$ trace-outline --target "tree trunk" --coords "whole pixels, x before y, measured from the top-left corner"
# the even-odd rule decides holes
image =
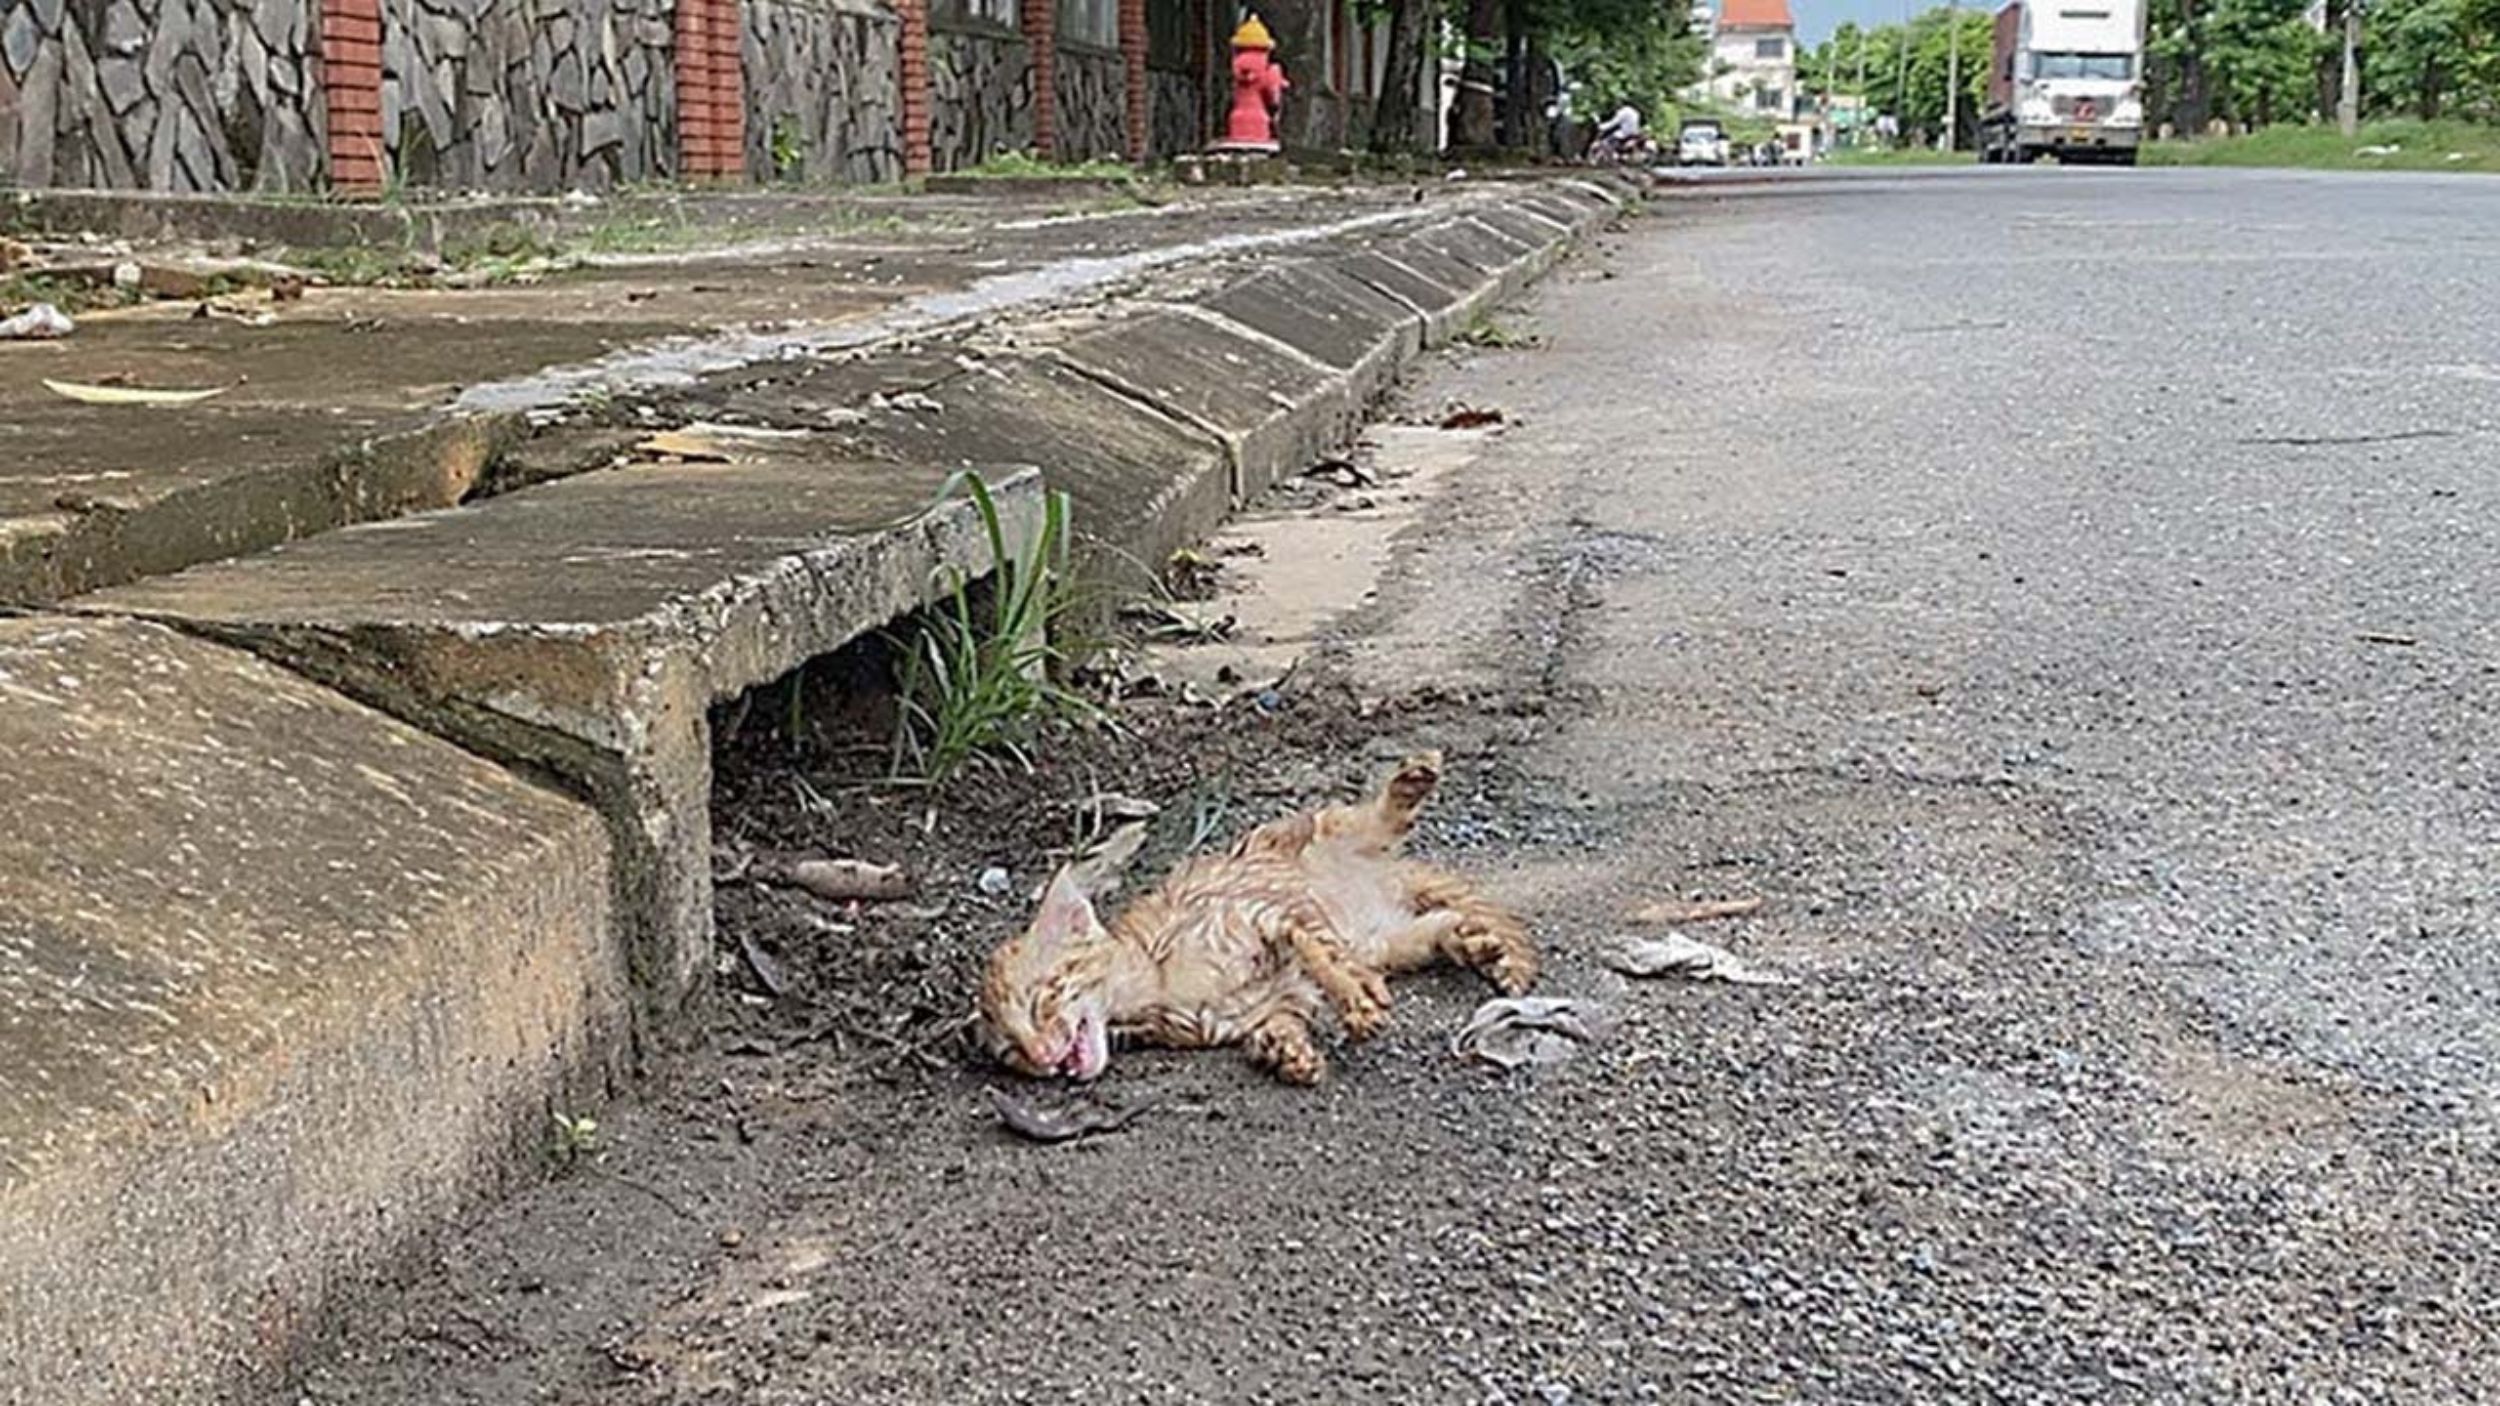
[[[1504,53],[1499,120],[1500,142],[1505,149],[1517,150],[1526,147],[1532,101],[1528,83],[1527,42],[1523,0],[1506,0],[1504,15]]]
[[[2197,7],[2194,0],[2181,0],[2180,10],[2188,40],[2179,63],[2179,89],[2174,119],[2182,134],[2192,139],[2202,138],[2211,115],[2202,55],[2199,48],[2201,37],[2197,31]]]
[[[1451,118],[1450,145],[1455,149],[1478,152],[1490,151],[1496,144],[1495,75],[1492,60],[1497,51],[1501,0],[1469,0],[1466,58]]]
[[[1436,145],[1424,132],[1422,90],[1431,21],[1439,6],[1433,0],[1391,0],[1381,93],[1372,134],[1372,150],[1384,153],[1417,152]]]

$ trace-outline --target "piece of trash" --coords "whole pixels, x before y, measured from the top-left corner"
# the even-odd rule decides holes
[[[1601,960],[1618,972],[1638,978],[1674,976],[1694,980],[1712,980],[1747,986],[1790,986],[1798,984],[1795,978],[1757,968],[1722,948],[1678,934],[1661,937],[1620,937],[1599,950]]]
[[[139,290],[145,278],[145,270],[136,262],[125,261],[114,264],[110,271],[110,281],[113,287],[124,292]]]
[[[817,858],[793,861],[759,859],[750,867],[751,876],[759,881],[799,888],[830,901],[882,901],[904,898],[910,893],[910,879],[899,866],[880,865],[861,860]]]
[[[216,318],[237,322],[246,326],[263,327],[274,325],[278,319],[274,313],[266,310],[246,308],[229,302],[210,300],[196,304],[192,316],[198,319]]]
[[[1001,1123],[1020,1138],[1046,1144],[1062,1143],[1097,1134],[1122,1130],[1156,1104],[1151,1098],[1121,1109],[1095,1104],[1083,1104],[1062,1110],[1041,1109],[993,1086],[990,1095]]]
[[[2419,639],[2413,636],[2378,632],[2364,632],[2357,635],[2356,639],[2360,642],[2401,647],[2413,647],[2418,645]]]
[[[216,387],[201,389],[161,389],[68,382],[47,379],[42,383],[54,393],[70,400],[97,405],[144,405],[167,406],[193,404],[224,393],[232,387]]]
[[[2400,154],[2402,149],[2399,144],[2374,144],[2364,145],[2355,149],[2353,154],[2357,157],[2385,157]]]
[[[303,277],[289,274],[273,277],[268,286],[273,302],[291,302],[303,300],[307,286],[307,280]]]
[[[1090,818],[1097,824],[1107,824],[1118,821],[1149,820],[1159,815],[1163,808],[1153,801],[1117,793],[1098,792],[1069,802],[1070,808]]]
[[[1439,423],[1439,428],[1446,430],[1462,430],[1498,425],[1505,422],[1504,413],[1498,409],[1478,408],[1461,404],[1446,413]]]
[[[1586,999],[1557,997],[1499,997],[1482,1003],[1452,1040],[1452,1052],[1461,1058],[1492,1064],[1506,1070],[1556,1065],[1569,1059],[1583,1047],[1603,1039],[1613,1029],[1612,1015],[1602,1006]]]
[[[68,336],[75,331],[75,322],[51,303],[36,303],[16,314],[0,321],[0,340],[50,340]]]
[[[1748,915],[1758,911],[1764,906],[1764,900],[1758,896],[1725,900],[1681,901],[1671,900],[1648,904],[1631,914],[1631,921],[1647,924],[1677,924],[1718,920]]]
[[[635,453],[646,457],[674,459],[684,462],[728,463],[732,457],[714,438],[685,429],[658,431],[634,445]]]
[[[682,427],[683,432],[710,438],[777,440],[806,439],[812,434],[810,430],[760,425],[737,424],[711,421],[694,421]]]
[[[976,880],[976,886],[981,893],[995,897],[1007,895],[1012,885],[1012,876],[1003,866],[991,865],[982,870]]]

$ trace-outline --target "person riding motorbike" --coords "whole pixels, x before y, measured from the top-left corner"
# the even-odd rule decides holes
[[[1593,163],[1603,163],[1637,158],[1646,144],[1641,129],[1642,119],[1638,109],[1626,102],[1599,126],[1590,149],[1589,158]]]

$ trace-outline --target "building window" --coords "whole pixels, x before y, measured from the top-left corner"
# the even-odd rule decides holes
[[[1783,110],[1784,90],[1778,87],[1761,87],[1756,90],[1756,107],[1758,111],[1771,112]]]
[[[1119,46],[1118,19],[1118,0],[1057,0],[1057,34],[1063,42],[1107,50],[1116,50]]]
[[[1755,41],[1755,57],[1760,60],[1780,60],[1786,56],[1786,42],[1782,37],[1760,38]]]
[[[1018,0],[930,0],[929,12],[932,19],[940,21],[951,20],[969,22],[1014,30],[1019,24]]]

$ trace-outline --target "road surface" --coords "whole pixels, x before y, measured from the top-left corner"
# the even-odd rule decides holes
[[[507,1207],[447,1251],[444,1272],[303,1384],[314,1400],[1114,1401],[2472,1401],[2500,1386],[2500,358],[2500,182],[2247,173],[2030,171],[1671,197],[1567,270],[1512,321],[1543,345],[1478,353],[1428,375],[1412,403],[1500,406],[1514,422],[1446,476],[1373,599],[1349,612],[1321,665],[1375,696],[1432,688],[1473,700],[1374,739],[1450,747],[1455,795],[1426,838],[1527,907],[1552,956],[1549,989],[1608,1002],[1622,1026],[1571,1064],[1509,1080],[1452,1063],[1442,1042],[1481,993],[1455,978],[1404,987],[1396,1029],[1310,1094],[1267,1086],[1226,1057],[1121,1057],[1112,1088],[1188,1108],[1067,1149],[1011,1146],[982,1121],[975,1074],[848,1103],[736,1233],[637,1256],[597,1212],[637,1201],[596,1179]],[[1593,958],[1630,909],[1666,893],[1764,896],[1764,912],[1704,933],[1801,982],[1785,989],[1624,983]]]

